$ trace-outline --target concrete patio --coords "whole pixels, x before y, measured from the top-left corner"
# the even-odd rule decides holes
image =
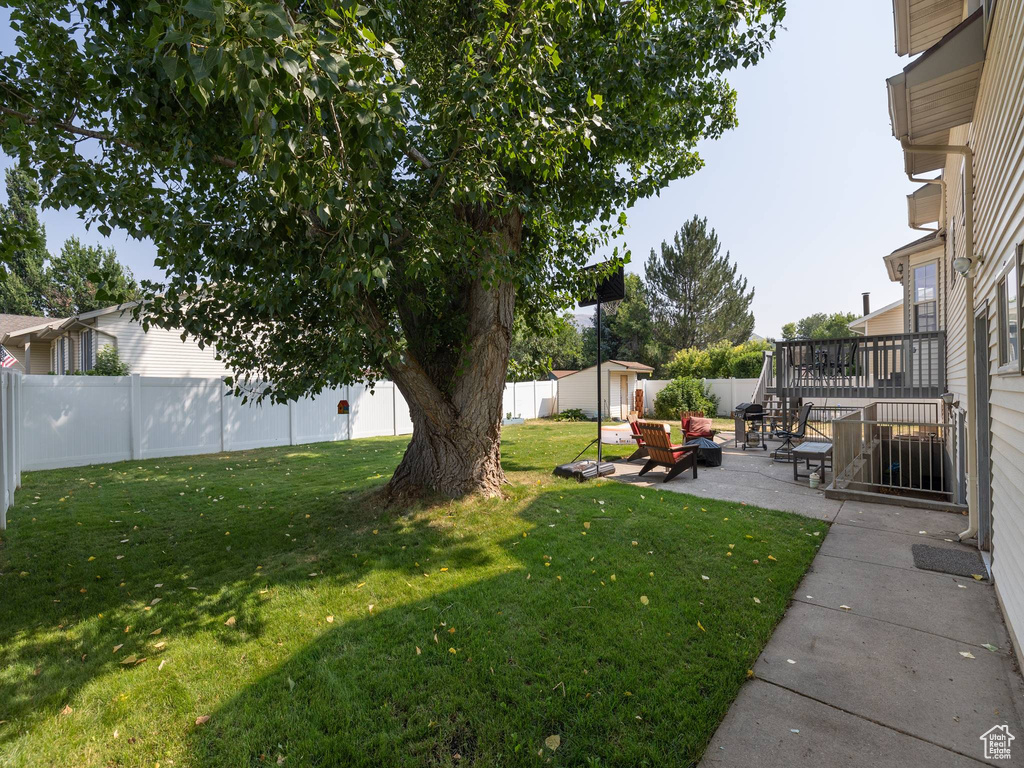
[[[723,464],[719,467],[708,468],[702,465],[698,469],[698,476],[695,480],[688,471],[668,483],[662,483],[667,470],[659,466],[640,478],[639,473],[645,462],[641,460],[616,462],[615,480],[705,497],[755,504],[767,508],[788,511],[820,519],[833,519],[844,502],[825,498],[821,489],[810,490],[807,479],[794,483],[792,464],[771,461],[769,457],[772,449],[779,443],[770,443],[768,452],[759,448],[744,450],[733,447],[732,433],[721,433],[716,440],[723,448]]]
[[[616,464],[616,480],[651,485],[662,489],[760,505],[829,520],[833,525],[787,611],[706,751],[701,765],[707,768],[761,766],[964,766],[986,764],[981,736],[996,725],[1007,725],[1014,736],[1024,734],[1024,686],[991,583],[916,569],[910,550],[914,543],[968,550],[955,539],[967,520],[960,515],[851,501],[832,501],[803,482],[794,484],[791,465],[772,463],[764,452],[725,449],[722,468],[700,468],[696,481],[688,474],[662,485],[657,468],[643,478],[636,476],[643,462]],[[1020,756],[1002,763],[1024,762],[1024,741],[1011,749]]]

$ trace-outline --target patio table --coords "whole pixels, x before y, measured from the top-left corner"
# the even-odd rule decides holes
[[[826,469],[831,467],[833,444],[829,442],[803,442],[793,448],[791,453],[793,461],[794,480],[810,477],[810,471],[806,474],[799,473],[800,462],[806,461],[808,470],[811,470],[811,460],[818,461],[822,483],[824,483]]]

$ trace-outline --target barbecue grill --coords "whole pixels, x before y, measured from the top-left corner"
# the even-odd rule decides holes
[[[763,431],[765,414],[763,405],[755,403],[740,403],[734,410],[734,427],[735,431],[734,446],[743,448],[760,446],[763,450],[767,450],[767,446],[764,440]]]

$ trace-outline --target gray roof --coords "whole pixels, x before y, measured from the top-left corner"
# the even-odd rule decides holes
[[[0,313],[0,338],[7,334],[26,328],[42,325],[50,321],[60,320],[60,318],[50,318],[39,316],[22,315],[12,314],[4,314]]]

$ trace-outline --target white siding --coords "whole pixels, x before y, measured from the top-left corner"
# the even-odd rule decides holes
[[[180,331],[172,331],[154,327],[145,332],[140,324],[132,320],[128,311],[123,314],[117,312],[96,317],[93,322],[98,331],[96,342],[97,349],[111,344],[111,336],[116,338],[116,346],[120,359],[128,365],[130,372],[147,376],[180,377],[219,377],[231,374],[224,364],[216,359],[214,350],[209,347],[200,349],[197,341],[190,337],[182,342]]]
[[[1018,641],[1024,640],[1024,439],[1024,379],[1019,375],[997,375],[997,329],[995,281],[1001,266],[1017,244],[1024,240],[1024,129],[1020,120],[1024,109],[1024,2],[999,2],[996,8],[973,124],[952,130],[950,139],[953,144],[969,143],[975,151],[975,250],[985,258],[975,282],[975,303],[979,310],[988,302],[991,405],[990,413],[992,461],[990,467],[980,469],[991,473],[993,529],[993,573],[1007,619]],[[965,401],[967,372],[965,322],[964,279],[953,274],[948,285],[947,360],[949,388]],[[947,183],[946,208],[954,235],[947,238],[947,262],[965,251],[961,189],[961,159],[951,154],[944,172]]]
[[[596,392],[597,382],[596,367],[591,367],[558,379],[558,412],[577,408],[582,410],[589,418],[597,417]],[[627,414],[621,414],[620,403],[620,376],[628,370],[622,366],[614,363],[602,364],[602,411],[606,417],[625,419]],[[631,372],[631,391],[636,388],[636,372]]]

